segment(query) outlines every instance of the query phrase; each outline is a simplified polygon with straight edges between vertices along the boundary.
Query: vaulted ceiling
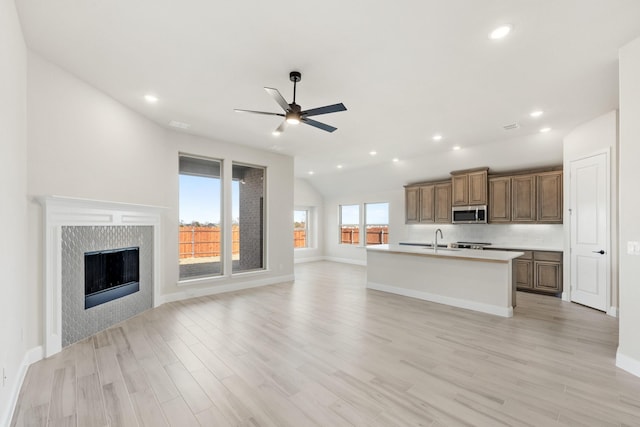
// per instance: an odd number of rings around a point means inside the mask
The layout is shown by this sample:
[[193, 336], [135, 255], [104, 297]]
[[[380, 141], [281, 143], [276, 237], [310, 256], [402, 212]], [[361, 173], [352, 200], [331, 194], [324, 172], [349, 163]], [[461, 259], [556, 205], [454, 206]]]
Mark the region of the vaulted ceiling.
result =
[[[620, 46], [640, 35], [640, 0], [405, 0], [394, 2], [350, 1], [296, 2], [277, 0], [208, 1], [202, 0], [64, 0], [58, 1], [16, 0], [28, 47], [136, 111], [165, 127], [173, 120], [190, 124], [186, 132], [295, 156], [295, 175], [311, 179], [326, 193], [337, 192], [346, 176], [355, 181], [383, 180], [384, 175], [398, 183], [439, 175], [451, 169], [486, 165], [488, 158], [504, 169], [561, 161], [561, 138], [580, 123], [618, 107], [617, 53]], [[277, 88], [290, 103], [293, 91], [288, 72], [294, 70], [302, 72], [296, 99], [303, 109], [343, 102], [349, 110], [315, 118], [339, 129], [331, 134], [306, 125], [290, 126], [278, 137], [272, 135], [281, 118], [234, 113], [234, 108], [279, 112], [280, 108], [262, 88], [266, 86]], [[500, 24], [512, 24], [512, 33], [502, 40], [489, 40], [488, 33]], [[160, 99], [154, 105], [145, 102], [144, 95], [151, 93]], [[505, 131], [502, 126], [518, 122], [519, 128]], [[528, 113], [538, 109], [545, 111], [538, 119]], [[552, 131], [539, 133], [544, 126]]]

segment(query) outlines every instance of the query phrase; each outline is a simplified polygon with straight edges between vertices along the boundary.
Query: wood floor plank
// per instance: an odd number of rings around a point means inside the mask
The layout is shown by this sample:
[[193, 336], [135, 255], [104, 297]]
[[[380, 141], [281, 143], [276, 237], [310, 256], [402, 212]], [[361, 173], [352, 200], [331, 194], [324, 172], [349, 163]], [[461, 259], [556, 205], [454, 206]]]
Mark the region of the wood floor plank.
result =
[[235, 426], [431, 426], [640, 426], [640, 379], [616, 367], [618, 320], [591, 309], [548, 296], [519, 293], [513, 318], [504, 318], [367, 289], [364, 267], [325, 262], [296, 265], [296, 281], [258, 288], [164, 304], [70, 346], [29, 367], [11, 424], [16, 427], [65, 425], [102, 426], [230, 425]]

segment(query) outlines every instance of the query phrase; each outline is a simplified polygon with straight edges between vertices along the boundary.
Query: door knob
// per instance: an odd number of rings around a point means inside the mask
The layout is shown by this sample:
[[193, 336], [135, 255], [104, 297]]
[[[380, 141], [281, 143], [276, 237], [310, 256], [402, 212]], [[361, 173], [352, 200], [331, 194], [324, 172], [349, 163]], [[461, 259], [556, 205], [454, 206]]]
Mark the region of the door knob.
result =
[[605, 251], [604, 250], [600, 250], [598, 251], [591, 251], [594, 253], [598, 253], [602, 255], [603, 254], [605, 254]]

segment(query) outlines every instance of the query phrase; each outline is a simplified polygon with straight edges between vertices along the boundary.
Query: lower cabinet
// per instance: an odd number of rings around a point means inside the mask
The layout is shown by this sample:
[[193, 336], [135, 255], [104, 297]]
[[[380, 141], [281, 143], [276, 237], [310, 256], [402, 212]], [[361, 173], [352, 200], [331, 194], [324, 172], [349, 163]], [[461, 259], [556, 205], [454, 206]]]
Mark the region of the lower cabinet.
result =
[[513, 279], [518, 290], [529, 291], [550, 294], [558, 294], [563, 291], [562, 274], [562, 252], [536, 251], [525, 251], [524, 255], [518, 258], [513, 261]]

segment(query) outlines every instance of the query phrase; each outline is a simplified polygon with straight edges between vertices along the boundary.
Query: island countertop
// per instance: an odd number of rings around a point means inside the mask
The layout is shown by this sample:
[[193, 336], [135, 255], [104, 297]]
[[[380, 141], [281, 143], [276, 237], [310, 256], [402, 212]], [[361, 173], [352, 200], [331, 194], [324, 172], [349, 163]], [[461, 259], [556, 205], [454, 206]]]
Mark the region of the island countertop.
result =
[[391, 244], [381, 245], [367, 246], [367, 251], [408, 254], [429, 257], [441, 257], [462, 259], [466, 259], [475, 261], [494, 262], [508, 262], [524, 254], [523, 252], [492, 250], [455, 249], [451, 248], [438, 248], [437, 251], [432, 248], [418, 246]]

